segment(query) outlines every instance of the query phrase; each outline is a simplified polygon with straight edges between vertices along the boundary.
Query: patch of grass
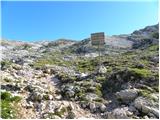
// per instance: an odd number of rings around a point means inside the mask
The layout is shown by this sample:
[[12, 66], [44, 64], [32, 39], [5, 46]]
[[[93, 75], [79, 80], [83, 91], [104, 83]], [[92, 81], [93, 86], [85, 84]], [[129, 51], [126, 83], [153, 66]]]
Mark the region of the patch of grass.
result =
[[18, 102], [22, 100], [23, 99], [19, 96], [15, 96], [13, 97], [9, 100], [16, 102]]
[[5, 77], [3, 80], [6, 82], [10, 82], [13, 81], [11, 78]]
[[145, 89], [141, 89], [139, 92], [139, 95], [147, 98], [150, 100], [156, 101], [156, 99], [151, 95], [153, 92], [149, 90]]
[[156, 91], [154, 92], [159, 92], [159, 86], [154, 86], [152, 88]]
[[10, 101], [11, 97], [12, 97], [11, 93], [7, 92], [2, 92], [1, 95], [1, 99], [6, 101]]
[[38, 60], [34, 62], [33, 67], [38, 68], [42, 68], [46, 66], [44, 65], [52, 65], [65, 66], [71, 66], [73, 63], [70, 61], [65, 61], [60, 58], [51, 56], [47, 57], [45, 57]]
[[152, 35], [153, 38], [159, 39], [159, 33], [158, 32], [154, 32]]
[[1, 110], [1, 118], [6, 119], [15, 119], [16, 117], [16, 111], [13, 107], [11, 103], [11, 102], [5, 100], [1, 100], [0, 102]]
[[93, 101], [98, 102], [103, 102], [103, 99], [101, 98], [97, 98]]
[[67, 111], [65, 107], [64, 107], [59, 110], [61, 111], [56, 110], [58, 111], [55, 111], [54, 115], [58, 115], [56, 116], [62, 117], [62, 114], [63, 116], [66, 111]]
[[89, 59], [79, 59], [76, 61], [76, 65], [75, 63], [77, 71], [84, 72], [89, 72], [94, 71], [96, 66], [97, 66], [97, 62], [96, 61], [98, 60], [93, 61], [95, 60]]
[[102, 81], [102, 82], [106, 79], [105, 76], [98, 76], [97, 75], [96, 80], [100, 82]]
[[159, 48], [159, 46], [157, 45], [153, 45], [149, 47], [148, 50], [153, 51], [157, 51]]
[[2, 70], [8, 68], [12, 63], [12, 62], [8, 60], [3, 60], [5, 61], [1, 61], [1, 68]]
[[152, 72], [150, 70], [146, 69], [142, 69], [134, 68], [130, 68], [131, 71], [138, 75], [140, 75], [140, 76], [145, 78], [148, 77], [152, 76]]
[[139, 94], [140, 96], [149, 97], [149, 96], [152, 92], [146, 89], [141, 89], [139, 92]]
[[13, 102], [14, 103], [18, 104], [16, 103], [19, 102], [21, 99], [21, 97], [17, 96], [12, 97], [11, 93], [7, 92], [1, 92], [1, 99], [0, 103], [1, 107], [1, 117], [5, 119], [10, 119], [18, 117], [17, 116], [17, 109], [13, 106]]
[[63, 83], [73, 82], [77, 80], [77, 77], [75, 76], [69, 76], [69, 75], [65, 73], [61, 73], [57, 75], [57, 78], [61, 80], [62, 84]]
[[102, 87], [98, 85], [96, 85], [95, 93], [99, 96], [101, 97], [102, 95]]

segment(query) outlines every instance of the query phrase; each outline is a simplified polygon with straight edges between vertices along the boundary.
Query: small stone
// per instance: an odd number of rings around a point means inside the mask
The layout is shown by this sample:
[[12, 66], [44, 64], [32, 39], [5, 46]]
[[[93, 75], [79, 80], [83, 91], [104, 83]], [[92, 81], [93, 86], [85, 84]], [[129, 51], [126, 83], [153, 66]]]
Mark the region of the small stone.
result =
[[146, 115], [145, 117], [144, 115], [144, 119], [148, 119], [150, 118]]
[[106, 70], [105, 66], [100, 66], [100, 67], [98, 71], [98, 72], [103, 74], [107, 72], [107, 68]]
[[53, 98], [53, 96], [51, 95], [49, 95], [49, 100], [52, 100]]
[[58, 100], [59, 100], [63, 97], [61, 95], [57, 95], [54, 97]]
[[95, 112], [96, 111], [96, 107], [95, 103], [91, 103], [90, 102], [89, 107], [91, 111], [91, 112]]
[[106, 108], [107, 107], [103, 104], [101, 104], [100, 107], [101, 112], [105, 112]]

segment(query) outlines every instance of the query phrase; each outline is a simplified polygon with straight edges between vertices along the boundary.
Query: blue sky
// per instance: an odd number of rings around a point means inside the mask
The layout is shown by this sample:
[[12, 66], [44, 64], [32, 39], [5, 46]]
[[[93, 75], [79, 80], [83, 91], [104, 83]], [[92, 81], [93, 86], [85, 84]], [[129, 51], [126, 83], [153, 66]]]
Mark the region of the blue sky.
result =
[[81, 40], [90, 36], [90, 33], [97, 32], [105, 32], [106, 35], [110, 35], [127, 34], [133, 32], [134, 30], [142, 28], [148, 25], [153, 25], [158, 23], [158, 2], [156, 0], [152, 1], [143, 2], [145, 1], [137, 2], [139, 1], [130, 2], [124, 1], [120, 2], [116, 1], [112, 2], [107, 1], [99, 2], [86, 2], [82, 1], [76, 2], [72, 1], [68, 2], [62, 1], [58, 2], [54, 1], [43, 2], [45, 1], [25, 1], [27, 2], [21, 1], [16, 1], [12, 2], [7, 1], [3, 1], [1, 5], [2, 23], [2, 38], [6, 39], [15, 40], [30, 41], [51, 40], [55, 40], [61, 38], [65, 38], [77, 40]]

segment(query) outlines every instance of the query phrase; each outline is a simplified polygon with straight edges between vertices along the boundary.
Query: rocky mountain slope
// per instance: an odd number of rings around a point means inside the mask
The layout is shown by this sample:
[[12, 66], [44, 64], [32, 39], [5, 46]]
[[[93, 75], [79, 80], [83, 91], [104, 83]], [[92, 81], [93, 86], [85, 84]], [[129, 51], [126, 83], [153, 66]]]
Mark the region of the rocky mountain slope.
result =
[[149, 26], [143, 29], [135, 31], [131, 34], [127, 35], [106, 36], [106, 45], [102, 48], [101, 67], [101, 71], [96, 71], [99, 67], [98, 63], [99, 59], [96, 47], [92, 47], [89, 38], [79, 41], [60, 39], [56, 41], [45, 41], [29, 43], [30, 42], [24, 42], [1, 40], [1, 44], [0, 48], [2, 52], [1, 63], [1, 118], [21, 118], [25, 119], [46, 118], [58, 119], [63, 118], [81, 118], [128, 119], [134, 118], [139, 119], [159, 118], [159, 48], [158, 44], [159, 40], [159, 28], [157, 24], [153, 26]]

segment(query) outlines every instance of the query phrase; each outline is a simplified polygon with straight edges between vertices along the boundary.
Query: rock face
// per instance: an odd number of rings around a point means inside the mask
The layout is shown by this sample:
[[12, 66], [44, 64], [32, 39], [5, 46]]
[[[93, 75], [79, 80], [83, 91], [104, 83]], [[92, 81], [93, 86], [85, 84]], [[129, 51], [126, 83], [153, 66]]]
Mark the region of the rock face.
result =
[[135, 99], [138, 95], [138, 91], [135, 89], [127, 89], [125, 90], [121, 90], [121, 91], [116, 93], [116, 95], [117, 99], [121, 100], [123, 102], [127, 103]]

